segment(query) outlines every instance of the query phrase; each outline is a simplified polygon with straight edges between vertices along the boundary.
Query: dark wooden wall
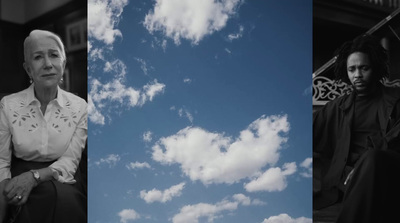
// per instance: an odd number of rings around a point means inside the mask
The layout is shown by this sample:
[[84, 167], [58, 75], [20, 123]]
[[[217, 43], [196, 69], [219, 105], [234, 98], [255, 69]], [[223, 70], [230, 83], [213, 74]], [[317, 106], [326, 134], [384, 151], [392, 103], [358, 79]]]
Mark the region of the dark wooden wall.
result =
[[[17, 92], [26, 88], [29, 86], [29, 79], [23, 68], [23, 42], [26, 36], [28, 36], [31, 30], [36, 29], [42, 29], [51, 31], [58, 34], [66, 46], [67, 40], [67, 36], [66, 29], [68, 25], [87, 18], [87, 1], [79, 0], [75, 0], [26, 23], [22, 25], [0, 20], [0, 96], [6, 94]], [[71, 51], [66, 50], [67, 56], [67, 69], [69, 74], [68, 87], [70, 92], [74, 93], [87, 100], [87, 45], [79, 50]]]
[[23, 63], [23, 45], [24, 37], [23, 35], [24, 31], [24, 27], [21, 25], [0, 21], [0, 93], [10, 93], [18, 91], [24, 89], [29, 83], [27, 75], [24, 70], [22, 65]]
[[[313, 0], [313, 71], [315, 71], [335, 56], [333, 52], [345, 42], [353, 39], [358, 36], [363, 34], [373, 27], [399, 8], [399, 5], [389, 7], [389, 1], [384, 0], [382, 5], [370, 1], [358, 0], [337, 0], [337, 2], [333, 2], [329, 0]], [[389, 43], [389, 53], [391, 61], [391, 79], [400, 79], [400, 64], [397, 62], [400, 61], [400, 41], [396, 38], [388, 27], [384, 26], [378, 31], [373, 34], [379, 38], [387, 38]], [[400, 34], [400, 23], [398, 18], [391, 26]]]

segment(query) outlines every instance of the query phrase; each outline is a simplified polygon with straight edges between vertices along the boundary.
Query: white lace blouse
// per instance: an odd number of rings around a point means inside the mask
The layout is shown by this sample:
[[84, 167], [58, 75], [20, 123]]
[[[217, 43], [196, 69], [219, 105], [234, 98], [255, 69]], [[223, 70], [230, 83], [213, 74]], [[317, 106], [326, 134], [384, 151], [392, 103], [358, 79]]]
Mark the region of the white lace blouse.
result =
[[49, 167], [57, 173], [55, 177], [59, 182], [66, 183], [75, 183], [74, 175], [79, 164], [82, 152], [85, 146], [87, 135], [87, 103], [81, 98], [63, 90], [58, 88], [57, 98], [51, 101], [47, 106], [44, 117], [40, 109], [40, 103], [34, 96], [34, 89], [33, 84], [30, 87], [20, 92], [4, 97], [0, 102], [0, 182], [5, 179], [11, 178], [10, 168], [12, 153], [17, 157], [29, 161], [43, 162], [57, 160]]

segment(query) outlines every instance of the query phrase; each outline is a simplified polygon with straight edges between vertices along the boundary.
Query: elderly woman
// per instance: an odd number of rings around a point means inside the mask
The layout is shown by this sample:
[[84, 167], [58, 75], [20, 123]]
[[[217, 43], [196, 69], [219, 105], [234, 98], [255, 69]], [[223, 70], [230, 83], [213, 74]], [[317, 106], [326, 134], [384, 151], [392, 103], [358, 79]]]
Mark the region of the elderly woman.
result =
[[86, 197], [79, 189], [79, 174], [76, 174], [87, 137], [87, 103], [82, 99], [59, 88], [66, 63], [66, 57], [63, 43], [57, 35], [48, 31], [34, 30], [24, 41], [24, 67], [31, 80], [31, 86], [20, 92], [4, 97], [0, 103], [0, 222], [5, 221], [6, 213], [12, 216], [7, 217], [15, 222], [59, 222], [86, 222]]

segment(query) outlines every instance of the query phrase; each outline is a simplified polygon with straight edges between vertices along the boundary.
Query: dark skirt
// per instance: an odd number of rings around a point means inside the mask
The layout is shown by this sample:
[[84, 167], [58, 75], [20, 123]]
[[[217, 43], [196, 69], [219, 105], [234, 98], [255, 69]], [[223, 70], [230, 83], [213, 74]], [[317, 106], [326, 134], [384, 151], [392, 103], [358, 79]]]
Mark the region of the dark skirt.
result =
[[[76, 183], [74, 184], [64, 184], [54, 180], [40, 183], [37, 187], [33, 188], [26, 203], [24, 205], [18, 206], [10, 205], [10, 223], [72, 223], [83, 223], [87, 222], [87, 199], [80, 172], [78, 167], [75, 177]], [[13, 157], [11, 167], [11, 173], [13, 177], [33, 169], [38, 169], [48, 167], [53, 162], [38, 162], [26, 161]]]

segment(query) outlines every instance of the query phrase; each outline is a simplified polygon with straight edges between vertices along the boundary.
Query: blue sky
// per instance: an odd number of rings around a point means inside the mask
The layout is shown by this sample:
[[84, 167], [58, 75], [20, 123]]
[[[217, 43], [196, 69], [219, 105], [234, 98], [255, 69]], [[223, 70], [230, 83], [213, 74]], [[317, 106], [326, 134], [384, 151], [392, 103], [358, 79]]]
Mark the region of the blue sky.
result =
[[296, 223], [311, 222], [312, 197], [311, 188], [311, 95], [306, 93], [311, 82], [312, 2], [308, 0], [262, 1], [236, 0], [210, 0], [198, 1], [176, 0], [167, 1], [89, 0], [89, 81], [88, 85], [89, 115], [89, 223], [163, 222], [184, 223], [209, 222], [247, 222], [262, 223], [291, 222]]

